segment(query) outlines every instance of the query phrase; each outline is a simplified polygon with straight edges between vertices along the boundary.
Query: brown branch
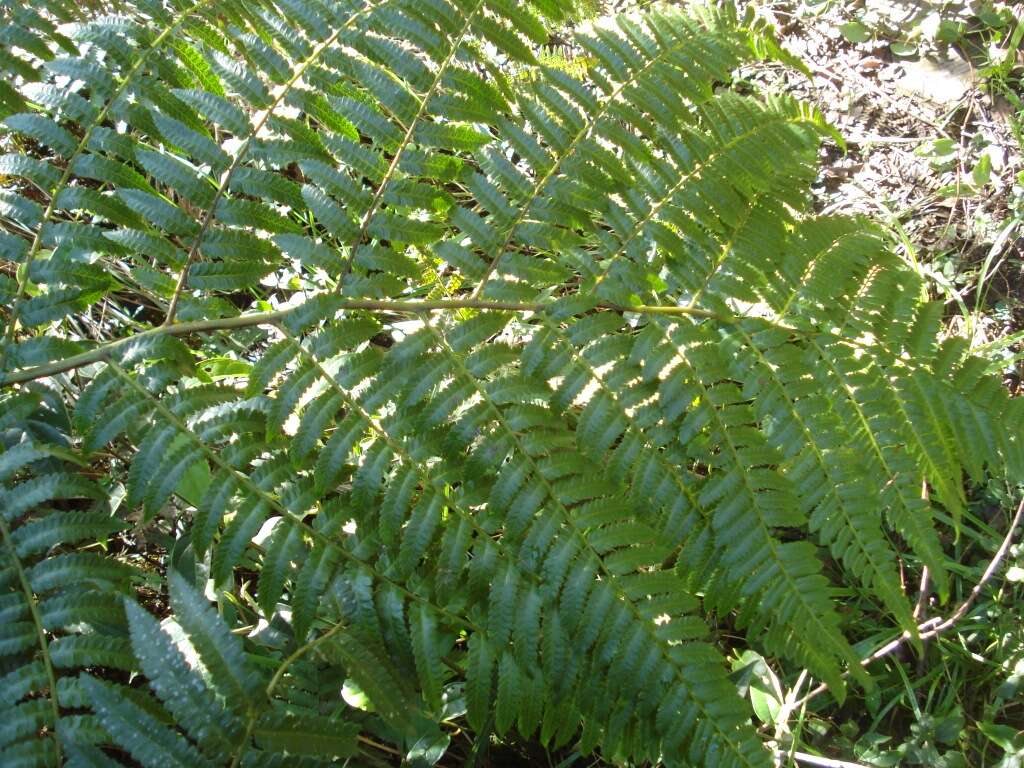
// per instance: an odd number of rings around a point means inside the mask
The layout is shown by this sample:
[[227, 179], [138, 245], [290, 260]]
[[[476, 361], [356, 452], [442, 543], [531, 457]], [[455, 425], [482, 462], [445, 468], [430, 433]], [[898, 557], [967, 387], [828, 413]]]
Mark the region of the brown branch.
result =
[[[914, 620], [920, 622], [927, 604], [930, 588], [930, 573], [928, 567], [924, 566], [922, 571], [917, 600], [912, 614]], [[929, 488], [926, 480], [922, 480], [922, 485], [921, 496], [924, 501], [929, 503]]]
[[[43, 378], [109, 359], [119, 349], [137, 341], [162, 335], [181, 336], [195, 333], [242, 328], [262, 325], [275, 326], [285, 321], [288, 316], [305, 305], [300, 305], [291, 309], [158, 326], [122, 339], [110, 342], [70, 357], [0, 376], [0, 385], [9, 385]], [[343, 311], [368, 311], [412, 314], [460, 309], [519, 312], [547, 312], [557, 307], [552, 303], [505, 302], [468, 298], [416, 301], [386, 300], [351, 300], [337, 302], [337, 309]], [[641, 314], [696, 317], [732, 323], [742, 319], [730, 317], [708, 310], [676, 306], [621, 306], [609, 304], [598, 304], [597, 309]]]
[[[983, 589], [997, 571], [1012, 543], [1015, 530], [1024, 516], [1024, 498], [1022, 498], [1011, 521], [1005, 536], [1002, 542], [977, 583], [968, 596], [954, 611], [948, 618], [934, 617], [918, 624], [917, 629], [920, 639], [925, 640], [939, 635], [952, 627], [969, 612]], [[903, 634], [882, 646], [859, 663], [864, 666], [890, 655], [912, 637], [906, 630]], [[810, 692], [796, 704], [794, 708], [801, 706], [828, 690], [827, 684], [823, 683]], [[843, 674], [844, 678], [850, 675], [848, 671]]]
[[813, 755], [808, 753], [800, 752], [789, 752], [785, 750], [776, 750], [775, 753], [777, 759], [789, 758], [793, 761], [820, 768], [869, 768], [861, 763], [856, 763]]

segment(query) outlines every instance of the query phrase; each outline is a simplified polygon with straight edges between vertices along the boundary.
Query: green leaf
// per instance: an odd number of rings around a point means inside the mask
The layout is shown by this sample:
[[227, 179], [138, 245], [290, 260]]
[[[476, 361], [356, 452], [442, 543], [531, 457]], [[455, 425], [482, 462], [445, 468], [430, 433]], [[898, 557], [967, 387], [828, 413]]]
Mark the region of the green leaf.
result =
[[203, 663], [209, 671], [212, 684], [223, 695], [232, 707], [242, 708], [255, 705], [264, 695], [257, 676], [245, 656], [240, 638], [232, 633], [202, 596], [177, 573], [171, 572], [168, 579], [175, 616], [196, 649]]
[[481, 729], [486, 721], [491, 707], [492, 681], [494, 669], [494, 658], [493, 653], [485, 637], [479, 634], [475, 634], [470, 637], [467, 660], [467, 684], [466, 688], [467, 708], [467, 717], [472, 727], [477, 730]]
[[862, 23], [857, 21], [852, 21], [839, 25], [839, 29], [843, 36], [851, 43], [859, 43], [864, 42], [871, 38], [872, 34], [869, 28]]
[[205, 461], [199, 461], [190, 465], [181, 477], [174, 492], [194, 507], [199, 507], [201, 501], [210, 485], [211, 477], [209, 466]]
[[257, 745], [266, 750], [278, 751], [288, 755], [309, 755], [323, 758], [352, 757], [358, 750], [357, 736], [359, 728], [358, 724], [340, 722], [330, 718], [310, 714], [292, 715], [268, 712], [257, 723], [253, 733]]
[[83, 677], [83, 685], [104, 728], [118, 744], [127, 750], [136, 761], [146, 766], [181, 766], [179, 767], [212, 765], [189, 742], [132, 701], [110, 683], [103, 682], [87, 675]]
[[983, 154], [979, 159], [977, 163], [972, 170], [971, 174], [974, 184], [978, 187], [983, 187], [989, 183], [991, 176], [991, 157], [987, 154]]
[[911, 57], [917, 54], [918, 50], [918, 45], [911, 42], [903, 42], [898, 41], [890, 43], [890, 49], [895, 56], [902, 57]]

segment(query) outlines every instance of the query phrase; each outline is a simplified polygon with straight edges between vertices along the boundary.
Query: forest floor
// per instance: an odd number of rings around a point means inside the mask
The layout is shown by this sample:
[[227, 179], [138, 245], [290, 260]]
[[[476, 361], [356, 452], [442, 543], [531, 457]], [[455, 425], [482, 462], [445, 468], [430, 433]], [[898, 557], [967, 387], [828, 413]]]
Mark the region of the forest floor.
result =
[[786, 49], [806, 64], [810, 77], [782, 64], [750, 72], [760, 87], [785, 92], [816, 105], [847, 142], [845, 150], [832, 141], [823, 150], [822, 171], [815, 189], [818, 210], [864, 214], [888, 227], [898, 250], [925, 276], [934, 296], [947, 301], [950, 332], [969, 336], [974, 344], [1005, 359], [1008, 383], [1016, 390], [1021, 377], [1019, 360], [1024, 322], [1024, 112], [1022, 102], [1024, 3], [932, 2], [925, 0], [858, 0], [854, 2], [777, 0], [755, 3], [756, 11], [775, 26]]

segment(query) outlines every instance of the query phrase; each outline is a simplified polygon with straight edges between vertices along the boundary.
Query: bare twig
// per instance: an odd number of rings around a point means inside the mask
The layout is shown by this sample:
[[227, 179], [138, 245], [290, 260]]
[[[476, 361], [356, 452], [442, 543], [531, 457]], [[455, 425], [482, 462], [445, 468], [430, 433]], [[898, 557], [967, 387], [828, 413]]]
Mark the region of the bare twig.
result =
[[861, 135], [843, 136], [847, 144], [865, 145], [884, 144], [888, 145], [905, 144], [923, 144], [929, 141], [933, 141], [937, 137], [931, 136], [911, 136], [909, 137], [874, 135], [865, 134]]
[[[784, 696], [776, 721], [775, 739], [779, 740], [783, 734], [788, 731], [788, 721], [791, 714], [798, 705], [798, 696], [803, 686], [810, 676], [808, 670], [804, 669], [793, 686]], [[784, 753], [789, 759], [793, 759], [795, 752], [796, 742], [794, 738], [791, 750], [785, 750]]]
[[929, 579], [930, 575], [927, 566], [923, 566], [922, 571], [921, 580], [916, 603], [913, 612], [913, 619], [920, 620], [924, 609], [926, 605], [929, 592]]
[[921, 632], [921, 638], [925, 639], [937, 635], [951, 627], [970, 610], [985, 585], [992, 577], [998, 569], [1011, 545], [1015, 528], [1019, 525], [1024, 514], [1024, 499], [1022, 499], [1016, 511], [1005, 536], [999, 548], [983, 573], [981, 578], [972, 590], [967, 599], [945, 620], [932, 626], [925, 632]]
[[782, 750], [778, 750], [775, 755], [780, 758], [789, 758], [797, 762], [812, 766], [816, 766], [820, 768], [869, 768], [862, 764], [812, 755], [808, 753], [798, 752], [789, 752]]
[[367, 737], [361, 734], [356, 736], [359, 742], [393, 755], [401, 756], [403, 753], [398, 750]]
[[[1002, 542], [977, 583], [967, 597], [948, 618], [934, 617], [924, 621], [917, 625], [918, 634], [921, 640], [927, 640], [953, 627], [961, 618], [967, 614], [985, 586], [999, 568], [1013, 540], [1014, 532], [1024, 516], [1024, 498], [1022, 498], [1011, 521], [1005, 536]], [[910, 638], [912, 634], [906, 632], [882, 646], [860, 662], [862, 667], [891, 654]], [[803, 705], [828, 690], [827, 684], [822, 683], [800, 700], [795, 707]], [[844, 678], [850, 675], [848, 671], [843, 674]]]
[[797, 695], [805, 682], [809, 674], [807, 670], [803, 670], [797, 680], [789, 694], [785, 696], [780, 710], [779, 721], [783, 721], [788, 718], [788, 714], [797, 706]]
[[[930, 573], [928, 567], [924, 566], [922, 569], [921, 579], [916, 603], [913, 612], [913, 617], [915, 621], [921, 622], [923, 612], [927, 604], [929, 589], [929, 581]], [[929, 492], [928, 485], [926, 480], [922, 480], [921, 496], [924, 501], [929, 502]]]

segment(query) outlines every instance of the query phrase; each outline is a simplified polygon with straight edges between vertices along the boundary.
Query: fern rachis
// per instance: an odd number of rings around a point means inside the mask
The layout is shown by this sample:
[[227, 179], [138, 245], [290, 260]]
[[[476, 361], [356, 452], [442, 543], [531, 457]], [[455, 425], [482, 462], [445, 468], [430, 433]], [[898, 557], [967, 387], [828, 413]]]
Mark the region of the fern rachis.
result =
[[[945, 596], [948, 553], [969, 483], [1020, 471], [1020, 409], [954, 339], [938, 342], [940, 312], [869, 222], [809, 212], [818, 143], [833, 132], [813, 109], [787, 98], [740, 96], [728, 87], [736, 68], [777, 47], [763, 27], [720, 10], [656, 8], [579, 27], [572, 38], [581, 56], [571, 71], [543, 66], [534, 53], [575, 16], [573, 2], [296, 0], [120, 4], [118, 16], [96, 16], [58, 0], [13, 15], [0, 103], [5, 145], [0, 250], [17, 268], [0, 280], [4, 296], [0, 476], [4, 485], [0, 673], [10, 691], [0, 749], [25, 765], [132, 760], [145, 765], [333, 763], [379, 747], [427, 765], [450, 745], [449, 727], [595, 752], [617, 762], [766, 767], [771, 760], [727, 671], [726, 656], [748, 647], [824, 681], [840, 699], [846, 674], [869, 687], [855, 650], [856, 630], [836, 608], [836, 585], [880, 604], [898, 631], [916, 631], [897, 564], [926, 565]], [[149, 561], [124, 554], [150, 533], [160, 544]]]

